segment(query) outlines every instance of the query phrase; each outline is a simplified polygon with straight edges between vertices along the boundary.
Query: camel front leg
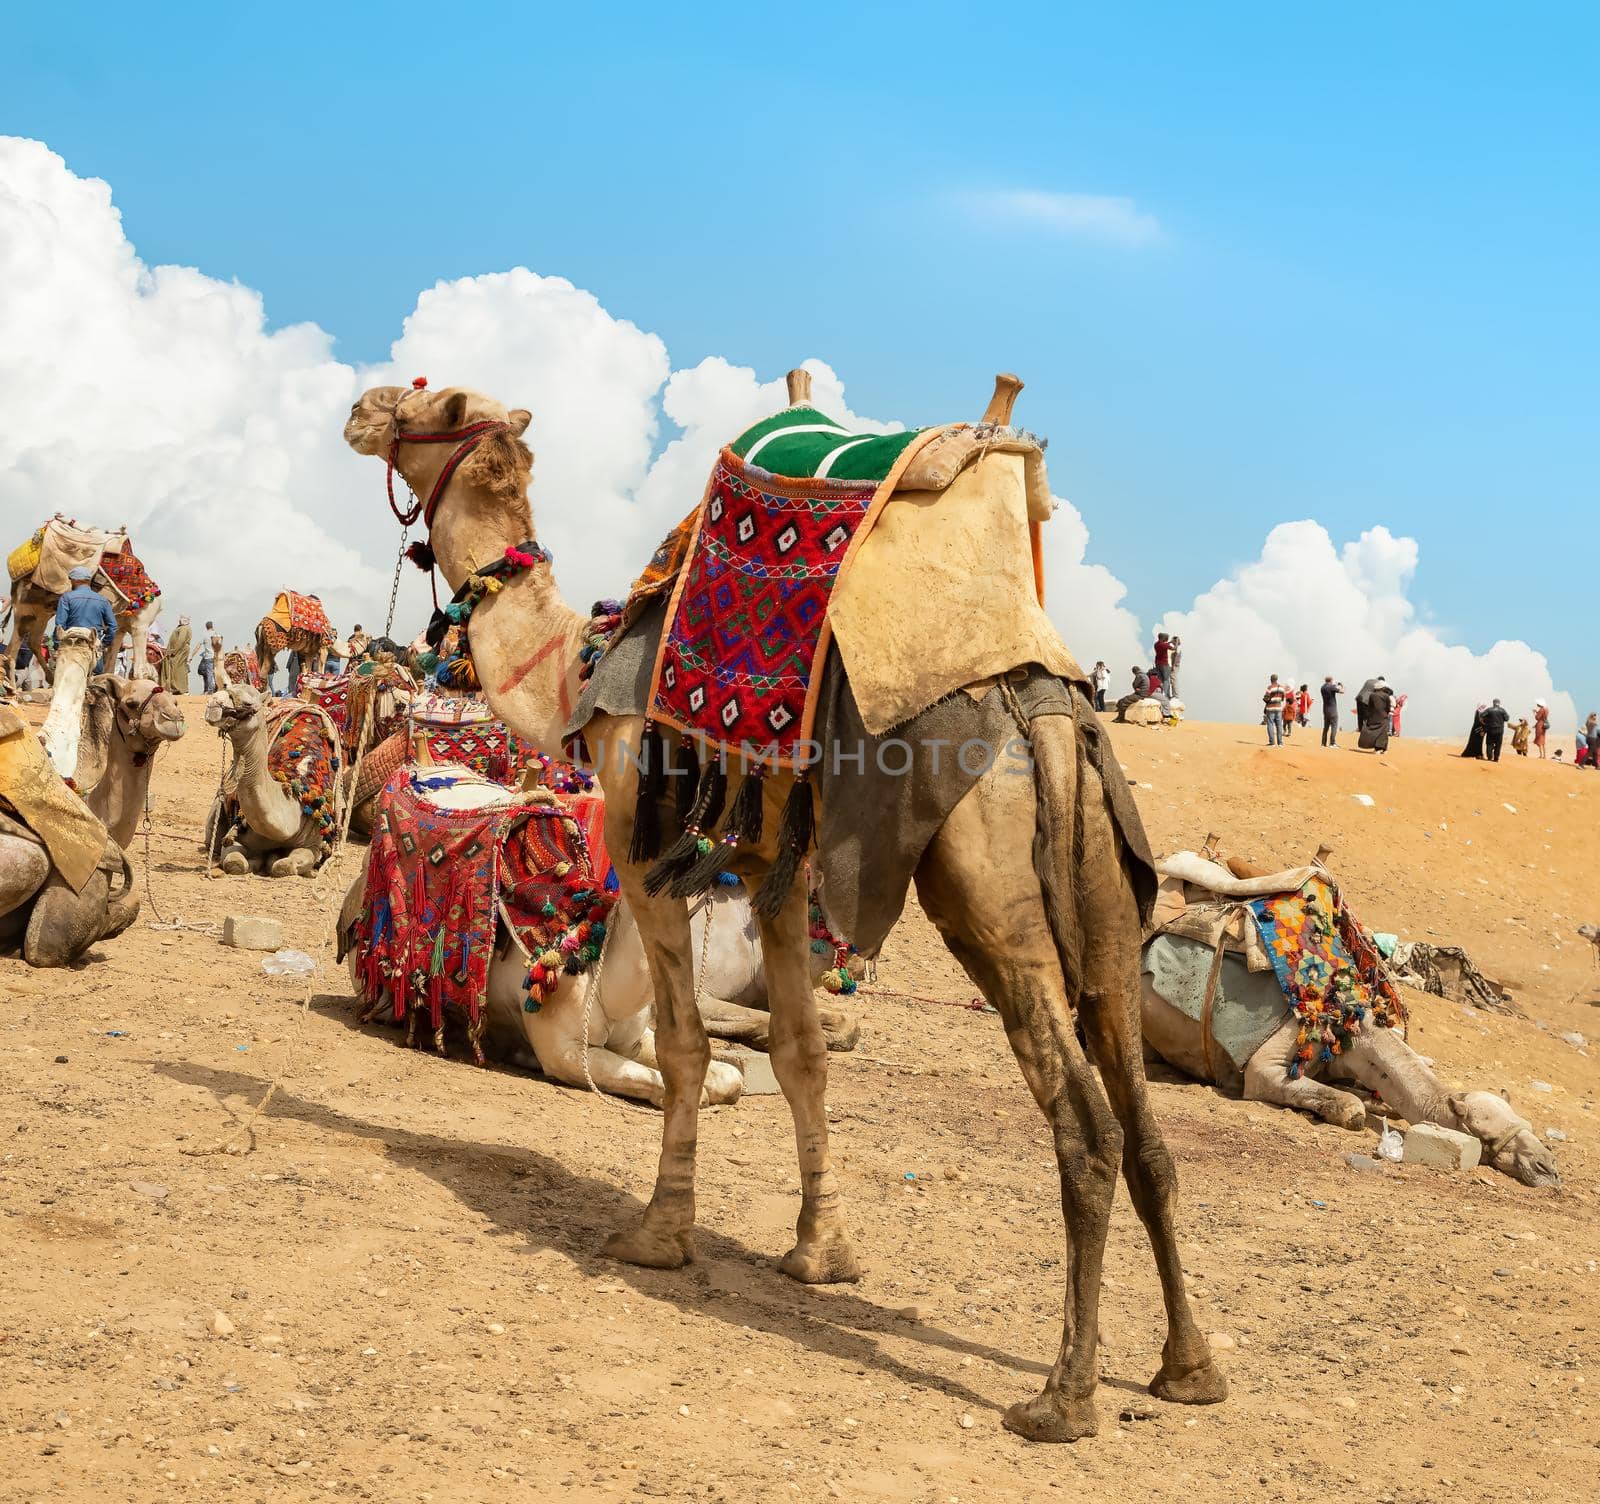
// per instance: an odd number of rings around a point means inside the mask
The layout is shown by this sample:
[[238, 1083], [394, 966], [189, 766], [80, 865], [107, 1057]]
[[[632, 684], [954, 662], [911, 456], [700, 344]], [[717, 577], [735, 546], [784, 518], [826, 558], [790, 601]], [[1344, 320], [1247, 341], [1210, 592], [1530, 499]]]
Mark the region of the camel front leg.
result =
[[1256, 1051], [1245, 1064], [1243, 1094], [1246, 1100], [1265, 1102], [1308, 1112], [1329, 1123], [1348, 1129], [1360, 1129], [1365, 1121], [1367, 1106], [1352, 1093], [1337, 1089], [1303, 1075], [1290, 1078], [1288, 1068], [1295, 1055], [1298, 1025], [1292, 1015]]
[[816, 1009], [809, 969], [808, 900], [803, 882], [796, 882], [775, 918], [759, 921], [770, 1007], [769, 1050], [773, 1071], [792, 1113], [796, 1135], [803, 1202], [797, 1224], [796, 1242], [780, 1264], [782, 1271], [803, 1284], [850, 1282], [860, 1279], [860, 1267], [846, 1228], [835, 1174], [831, 1161], [825, 1104], [828, 1051]]
[[266, 869], [267, 875], [275, 878], [291, 876], [313, 877], [317, 869], [317, 853], [310, 848], [300, 847], [291, 850], [267, 864]]

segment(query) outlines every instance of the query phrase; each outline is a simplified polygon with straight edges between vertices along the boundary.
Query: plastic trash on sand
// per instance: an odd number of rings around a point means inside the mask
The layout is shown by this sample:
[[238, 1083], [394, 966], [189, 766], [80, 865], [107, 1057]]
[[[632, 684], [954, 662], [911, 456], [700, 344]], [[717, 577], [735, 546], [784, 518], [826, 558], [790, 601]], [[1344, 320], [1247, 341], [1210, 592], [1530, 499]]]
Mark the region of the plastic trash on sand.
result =
[[1401, 1162], [1404, 1152], [1404, 1138], [1395, 1128], [1386, 1125], [1379, 1140], [1376, 1152], [1381, 1159], [1393, 1162]]
[[1362, 793], [1358, 793], [1351, 796], [1354, 801], [1359, 803], [1366, 807], [1372, 807], [1376, 804], [1372, 796]]
[[314, 971], [316, 964], [312, 957], [302, 951], [291, 949], [280, 949], [265, 957], [262, 962], [262, 970], [272, 976], [288, 976], [305, 975]]
[[1381, 956], [1385, 959], [1391, 959], [1400, 943], [1397, 935], [1386, 932], [1373, 932], [1372, 938]]

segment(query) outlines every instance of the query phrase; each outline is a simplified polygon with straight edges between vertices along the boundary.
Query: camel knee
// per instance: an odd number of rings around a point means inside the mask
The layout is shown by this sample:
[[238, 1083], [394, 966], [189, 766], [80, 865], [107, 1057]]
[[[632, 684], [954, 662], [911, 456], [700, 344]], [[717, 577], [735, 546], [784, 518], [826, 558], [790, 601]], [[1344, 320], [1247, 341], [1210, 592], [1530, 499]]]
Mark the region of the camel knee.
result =
[[1167, 1196], [1176, 1191], [1178, 1180], [1176, 1165], [1164, 1142], [1152, 1133], [1139, 1137], [1129, 1157], [1129, 1172], [1130, 1187], [1141, 1181], [1147, 1189], [1158, 1196]]

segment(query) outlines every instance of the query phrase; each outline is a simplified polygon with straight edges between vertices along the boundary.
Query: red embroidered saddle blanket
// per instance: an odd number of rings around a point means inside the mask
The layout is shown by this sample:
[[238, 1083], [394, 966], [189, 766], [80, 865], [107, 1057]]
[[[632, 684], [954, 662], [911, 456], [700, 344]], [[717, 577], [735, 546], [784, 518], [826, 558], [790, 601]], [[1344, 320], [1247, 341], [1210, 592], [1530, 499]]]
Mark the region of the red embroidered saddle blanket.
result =
[[618, 890], [603, 838], [603, 802], [593, 794], [567, 797], [546, 794], [485, 809], [451, 810], [431, 798], [432, 786], [454, 780], [416, 765], [399, 768], [383, 790], [368, 857], [364, 904], [356, 926], [355, 943], [368, 1015], [388, 997], [396, 1019], [426, 1016], [441, 1051], [446, 1010], [464, 1013], [475, 1055], [482, 1064], [483, 1000], [501, 924], [529, 959], [535, 1008], [565, 974], [582, 974], [597, 962]]
[[[652, 720], [756, 756], [770, 765], [800, 766], [814, 718], [818, 676], [829, 638], [826, 612], [834, 584], [920, 445], [918, 433], [853, 437], [809, 408], [795, 408], [755, 426], [722, 451], [714, 465], [673, 592], [653, 674], [648, 714]], [[789, 475], [774, 473], [751, 462], [757, 454], [785, 465]], [[676, 534], [658, 551], [660, 569], [670, 567]]]
[[124, 536], [119, 550], [103, 553], [99, 569], [127, 604], [121, 609], [136, 613], [161, 594], [160, 589], [150, 577], [141, 562], [131, 549], [131, 542]]

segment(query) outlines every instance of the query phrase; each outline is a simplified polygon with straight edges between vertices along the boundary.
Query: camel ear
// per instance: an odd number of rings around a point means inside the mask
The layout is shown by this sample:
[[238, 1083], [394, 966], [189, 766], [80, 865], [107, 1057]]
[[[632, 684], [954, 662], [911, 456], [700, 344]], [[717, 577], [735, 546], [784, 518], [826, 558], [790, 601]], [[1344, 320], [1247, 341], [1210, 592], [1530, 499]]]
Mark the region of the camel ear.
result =
[[509, 412], [508, 417], [512, 433], [520, 436], [525, 432], [531, 422], [531, 412], [524, 409], [514, 409]]
[[1467, 1105], [1464, 1095], [1458, 1094], [1447, 1097], [1448, 1104], [1459, 1120], [1465, 1120], [1467, 1113]]
[[445, 429], [452, 430], [464, 426], [467, 420], [468, 400], [466, 393], [456, 392], [446, 399], [442, 411], [442, 421]]

